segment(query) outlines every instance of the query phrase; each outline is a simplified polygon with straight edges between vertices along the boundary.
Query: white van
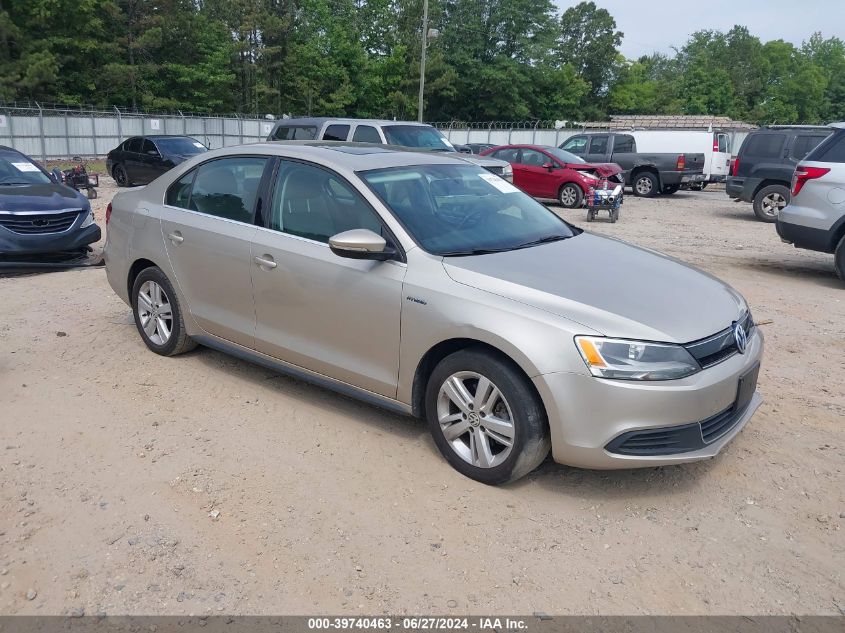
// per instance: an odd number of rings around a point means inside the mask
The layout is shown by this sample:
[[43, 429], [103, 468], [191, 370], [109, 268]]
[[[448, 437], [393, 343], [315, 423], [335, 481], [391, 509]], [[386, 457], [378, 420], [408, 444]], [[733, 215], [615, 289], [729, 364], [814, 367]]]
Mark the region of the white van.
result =
[[729, 173], [731, 153], [730, 148], [730, 138], [728, 134], [723, 132], [691, 131], [685, 130], [642, 130], [629, 132], [635, 138], [638, 151], [648, 153], [703, 153], [705, 158], [704, 173], [708, 180], [699, 187], [703, 188], [708, 182], [723, 182]]

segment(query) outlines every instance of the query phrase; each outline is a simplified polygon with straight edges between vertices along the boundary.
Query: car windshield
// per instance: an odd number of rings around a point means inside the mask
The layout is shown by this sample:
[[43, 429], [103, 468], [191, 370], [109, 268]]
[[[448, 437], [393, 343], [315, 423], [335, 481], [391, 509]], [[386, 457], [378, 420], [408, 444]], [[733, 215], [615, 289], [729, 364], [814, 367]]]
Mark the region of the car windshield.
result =
[[420, 246], [428, 252], [440, 256], [460, 256], [512, 250], [572, 237], [576, 231], [548, 209], [505, 180], [477, 166], [448, 164], [400, 167], [358, 172], [360, 176], [369, 187], [390, 209]]
[[546, 151], [551, 154], [560, 161], [564, 163], [585, 163], [586, 161], [581, 157], [559, 148], [550, 148], [546, 148]]
[[407, 147], [421, 148], [430, 150], [452, 152], [456, 151], [453, 145], [448, 141], [444, 135], [431, 126], [390, 125], [382, 127], [388, 144]]
[[202, 153], [208, 151], [204, 145], [193, 138], [185, 137], [176, 137], [172, 138], [159, 138], [154, 140], [162, 153], [188, 156]]
[[5, 151], [0, 153], [0, 186], [15, 185], [40, 184], [46, 184], [51, 182], [50, 178], [35, 164], [25, 156], [16, 152], [11, 152]]

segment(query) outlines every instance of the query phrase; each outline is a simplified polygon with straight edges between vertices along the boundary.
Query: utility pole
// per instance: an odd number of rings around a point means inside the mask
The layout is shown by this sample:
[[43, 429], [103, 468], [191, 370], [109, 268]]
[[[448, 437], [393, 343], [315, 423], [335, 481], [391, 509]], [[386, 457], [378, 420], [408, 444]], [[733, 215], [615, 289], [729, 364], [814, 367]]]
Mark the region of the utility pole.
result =
[[426, 52], [428, 36], [428, 0], [423, 0], [422, 36], [419, 91], [418, 106], [418, 121], [423, 122], [423, 106], [425, 78]]

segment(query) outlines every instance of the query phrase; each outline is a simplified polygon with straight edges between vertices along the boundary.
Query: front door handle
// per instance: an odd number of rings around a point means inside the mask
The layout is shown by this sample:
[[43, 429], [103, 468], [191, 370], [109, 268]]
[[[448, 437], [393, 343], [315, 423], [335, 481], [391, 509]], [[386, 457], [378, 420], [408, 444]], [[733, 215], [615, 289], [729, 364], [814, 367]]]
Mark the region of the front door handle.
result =
[[168, 237], [174, 244], [180, 244], [185, 240], [179, 231], [176, 231], [169, 234]]
[[254, 261], [258, 266], [263, 267], [269, 269], [273, 269], [277, 267], [277, 264], [270, 255], [265, 255], [263, 256], [255, 256]]

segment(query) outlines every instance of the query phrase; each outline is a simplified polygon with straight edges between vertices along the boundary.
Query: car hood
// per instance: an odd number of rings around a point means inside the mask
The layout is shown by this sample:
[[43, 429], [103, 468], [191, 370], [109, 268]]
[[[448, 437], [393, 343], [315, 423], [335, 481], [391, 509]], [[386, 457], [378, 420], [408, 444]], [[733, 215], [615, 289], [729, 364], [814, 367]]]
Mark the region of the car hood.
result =
[[0, 212], [9, 212], [38, 211], [42, 212], [59, 211], [71, 209], [88, 209], [89, 205], [87, 199], [76, 191], [66, 186], [53, 183], [44, 183], [46, 184], [0, 186]]
[[580, 171], [596, 171], [600, 176], [608, 177], [623, 172], [622, 168], [617, 164], [613, 163], [569, 163], [566, 167]]
[[450, 154], [451, 157], [458, 158], [466, 162], [477, 165], [484, 168], [495, 167], [503, 167], [510, 164], [505, 161], [491, 157], [462, 153]]
[[544, 310], [585, 326], [585, 334], [592, 330], [607, 336], [666, 342], [687, 343], [709, 336], [730, 326], [746, 308], [743, 298], [726, 284], [712, 276], [664, 255], [616, 240], [583, 233], [572, 238], [524, 249], [466, 257], [447, 257], [442, 261], [447, 273], [456, 282], [484, 290]]

